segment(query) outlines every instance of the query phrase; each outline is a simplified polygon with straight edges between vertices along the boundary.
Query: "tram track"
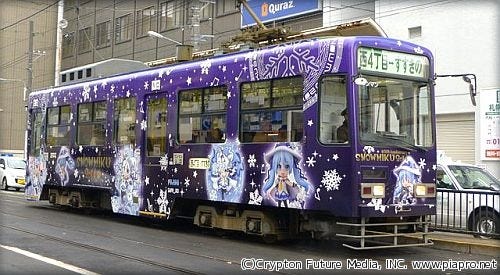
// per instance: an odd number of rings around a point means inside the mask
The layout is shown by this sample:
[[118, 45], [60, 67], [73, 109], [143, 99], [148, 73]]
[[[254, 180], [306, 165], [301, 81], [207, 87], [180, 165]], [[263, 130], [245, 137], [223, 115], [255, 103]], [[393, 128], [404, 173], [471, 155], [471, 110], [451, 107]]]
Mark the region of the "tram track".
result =
[[[85, 249], [90, 251], [97, 252], [102, 254], [136, 262], [162, 268], [167, 270], [179, 272], [185, 274], [199, 275], [204, 274], [196, 271], [172, 265], [154, 261], [139, 257], [117, 252], [92, 245], [77, 242], [53, 236], [24, 229], [6, 225], [1, 224], [0, 227], [6, 228], [27, 234], [39, 237], [43, 239], [60, 243], [71, 246]], [[190, 256], [200, 256], [198, 255], [193, 255], [191, 252]]]
[[[149, 247], [191, 256], [215, 261], [227, 264], [232, 264], [238, 261], [203, 254], [171, 247], [163, 246], [128, 238], [106, 234], [99, 232], [81, 230], [62, 224], [58, 224], [51, 221], [41, 221], [37, 221], [42, 224], [85, 234], [98, 236], [116, 240], [125, 241], [129, 243], [138, 244]], [[48, 235], [6, 225], [0, 223], [0, 226], [25, 233], [35, 235], [43, 238], [67, 243], [88, 248], [96, 247], [92, 250], [101, 251], [106, 251], [108, 250], [93, 246], [79, 243]], [[20, 218], [29, 220], [30, 218], [22, 215], [10, 213], [0, 210], [0, 213]], [[42, 208], [53, 210], [57, 210], [57, 208], [47, 206]], [[120, 254], [110, 251], [116, 254], [116, 256], [120, 256]], [[132, 258], [134, 256], [127, 256]]]

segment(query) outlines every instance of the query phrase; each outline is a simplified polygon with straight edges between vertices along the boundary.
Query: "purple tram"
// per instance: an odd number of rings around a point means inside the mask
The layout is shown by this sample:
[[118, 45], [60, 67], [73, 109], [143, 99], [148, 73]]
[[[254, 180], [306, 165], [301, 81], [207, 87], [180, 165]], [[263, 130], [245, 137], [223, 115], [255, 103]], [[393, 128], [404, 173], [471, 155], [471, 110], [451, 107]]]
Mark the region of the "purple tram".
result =
[[[333, 37], [298, 41], [215, 56], [208, 58], [147, 69], [36, 91], [29, 96], [28, 161], [26, 195], [29, 200], [46, 200], [55, 205], [111, 209], [115, 213], [164, 219], [189, 218], [198, 226], [240, 231], [270, 240], [289, 238], [306, 233], [316, 238], [338, 236], [359, 241], [359, 245], [343, 244], [354, 249], [365, 249], [432, 244], [427, 238], [427, 216], [435, 214], [435, 179], [436, 157], [433, 78], [433, 56], [427, 49], [404, 41], [378, 37]], [[397, 238], [407, 234], [423, 234], [423, 239], [411, 244], [402, 244]]]

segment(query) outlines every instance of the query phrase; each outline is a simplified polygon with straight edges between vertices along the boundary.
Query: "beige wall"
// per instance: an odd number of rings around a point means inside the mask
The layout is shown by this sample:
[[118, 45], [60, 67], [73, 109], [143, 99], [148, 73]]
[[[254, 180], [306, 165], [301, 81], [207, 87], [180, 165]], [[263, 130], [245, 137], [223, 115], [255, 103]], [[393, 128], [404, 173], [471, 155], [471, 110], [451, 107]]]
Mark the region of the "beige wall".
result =
[[[29, 40], [29, 20], [34, 21], [33, 50], [45, 51], [45, 56], [34, 55], [32, 88], [36, 89], [53, 85], [54, 79], [55, 29], [57, 17], [57, 4], [52, 0], [27, 1], [19, 0], [1, 0], [0, 5], [0, 78], [15, 79], [20, 81], [0, 81], [0, 151], [15, 150], [23, 150], [26, 114], [24, 106], [23, 95], [24, 86], [23, 82], [27, 82], [27, 75]], [[21, 20], [28, 17], [29, 19]]]

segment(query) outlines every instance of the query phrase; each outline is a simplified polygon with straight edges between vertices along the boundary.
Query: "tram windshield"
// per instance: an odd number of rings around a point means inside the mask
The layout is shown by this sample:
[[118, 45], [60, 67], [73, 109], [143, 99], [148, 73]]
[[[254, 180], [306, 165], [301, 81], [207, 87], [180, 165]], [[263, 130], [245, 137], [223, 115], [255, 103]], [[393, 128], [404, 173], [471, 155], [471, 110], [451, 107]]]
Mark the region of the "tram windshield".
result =
[[366, 80], [366, 85], [359, 86], [359, 130], [361, 143], [365, 145], [396, 147], [412, 150], [423, 150], [433, 144], [431, 107], [430, 94], [430, 86], [427, 82], [405, 80], [387, 77], [365, 76]]

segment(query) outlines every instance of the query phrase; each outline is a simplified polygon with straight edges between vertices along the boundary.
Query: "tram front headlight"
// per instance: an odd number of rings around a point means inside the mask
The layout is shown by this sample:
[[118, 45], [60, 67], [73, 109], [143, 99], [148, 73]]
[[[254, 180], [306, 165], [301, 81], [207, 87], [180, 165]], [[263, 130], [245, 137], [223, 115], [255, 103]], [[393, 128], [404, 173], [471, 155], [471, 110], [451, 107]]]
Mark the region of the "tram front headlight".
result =
[[383, 183], [362, 183], [361, 186], [361, 197], [364, 198], [384, 198], [385, 196], [385, 184]]
[[416, 197], [433, 197], [436, 195], [435, 188], [435, 184], [433, 183], [419, 183], [421, 184], [416, 184], [414, 187], [414, 192]]

